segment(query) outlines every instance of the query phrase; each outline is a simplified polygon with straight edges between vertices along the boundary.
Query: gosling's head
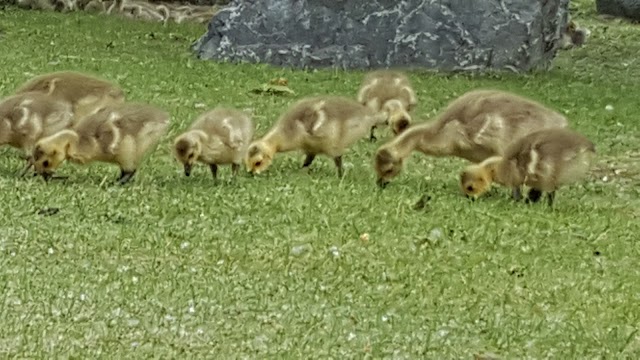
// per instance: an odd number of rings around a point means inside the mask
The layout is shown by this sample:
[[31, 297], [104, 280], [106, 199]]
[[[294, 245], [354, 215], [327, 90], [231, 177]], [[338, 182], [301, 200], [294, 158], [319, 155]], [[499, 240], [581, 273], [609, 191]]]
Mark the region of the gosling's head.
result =
[[273, 159], [274, 151], [264, 143], [260, 141], [256, 141], [249, 146], [247, 150], [247, 154], [245, 158], [245, 165], [248, 171], [252, 174], [259, 174], [266, 170], [271, 164]]
[[389, 183], [391, 179], [397, 176], [401, 172], [403, 164], [403, 160], [387, 149], [381, 148], [376, 153], [374, 161], [374, 166], [377, 176], [377, 185], [382, 188], [383, 188]]
[[65, 160], [68, 149], [68, 143], [62, 143], [56, 140], [58, 138], [48, 137], [50, 138], [41, 139], [35, 146], [32, 155], [32, 159], [35, 170], [37, 174], [42, 176], [45, 180], [49, 180], [53, 175], [61, 163]]
[[200, 156], [202, 147], [201, 142], [197, 139], [192, 137], [187, 134], [185, 134], [178, 137], [174, 142], [174, 153], [176, 158], [179, 162], [183, 164], [185, 176], [190, 176], [193, 166]]
[[389, 117], [388, 123], [394, 135], [396, 136], [400, 134], [406, 130], [410, 126], [412, 121], [411, 117], [409, 113], [405, 111], [397, 111], [399, 112], [392, 113]]
[[489, 190], [493, 180], [492, 177], [491, 172], [487, 167], [475, 164], [469, 166], [462, 171], [460, 175], [460, 185], [463, 192], [467, 197], [475, 200], [477, 198]]
[[382, 111], [388, 114], [387, 120], [386, 121], [394, 135], [398, 135], [408, 128], [411, 124], [412, 120], [411, 116], [406, 109], [404, 104], [399, 100], [393, 99], [395, 100], [390, 100], [385, 103], [382, 109]]

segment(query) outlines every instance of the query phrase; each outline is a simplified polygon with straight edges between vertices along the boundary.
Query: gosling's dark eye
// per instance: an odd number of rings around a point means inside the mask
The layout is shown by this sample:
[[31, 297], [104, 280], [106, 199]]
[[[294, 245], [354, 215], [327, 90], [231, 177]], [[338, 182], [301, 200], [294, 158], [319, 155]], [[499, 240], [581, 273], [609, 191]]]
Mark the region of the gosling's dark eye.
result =
[[49, 161], [47, 160], [46, 159], [43, 163], [43, 167], [45, 167], [45, 168], [49, 167]]
[[391, 175], [393, 171], [393, 169], [389, 169], [385, 171], [385, 175]]
[[189, 159], [193, 159], [194, 155], [192, 152], [188, 157]]
[[466, 187], [467, 191], [471, 192], [474, 191], [474, 187], [470, 185]]
[[259, 161], [255, 163], [255, 166], [259, 167], [261, 165], [261, 161]]

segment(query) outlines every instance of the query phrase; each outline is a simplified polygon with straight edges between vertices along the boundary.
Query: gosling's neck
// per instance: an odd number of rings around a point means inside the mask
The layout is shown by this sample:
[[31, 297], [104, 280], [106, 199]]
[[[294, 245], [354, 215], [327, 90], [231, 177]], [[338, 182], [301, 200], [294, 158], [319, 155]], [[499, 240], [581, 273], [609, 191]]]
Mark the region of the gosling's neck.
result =
[[272, 156], [278, 152], [285, 152], [293, 150], [296, 148], [293, 139], [286, 139], [280, 129], [276, 127], [267, 133], [260, 141], [262, 144], [264, 151], [268, 153], [268, 155]]
[[79, 135], [75, 131], [68, 129], [59, 132], [55, 134], [50, 138], [52, 142], [56, 143], [61, 144], [61, 148], [65, 151], [65, 156], [68, 160], [72, 156], [74, 152], [73, 150], [78, 148], [79, 142]]
[[440, 124], [436, 122], [430, 122], [410, 127], [404, 131], [392, 141], [393, 146], [401, 158], [406, 158], [414, 151], [419, 151], [427, 155], [437, 156], [446, 155], [446, 153], [440, 149], [439, 144], [440, 141], [435, 141], [438, 135]]
[[514, 162], [506, 159], [500, 156], [494, 156], [487, 159], [481, 163], [488, 173], [490, 178], [492, 181], [504, 186], [518, 186], [523, 180], [521, 175]]

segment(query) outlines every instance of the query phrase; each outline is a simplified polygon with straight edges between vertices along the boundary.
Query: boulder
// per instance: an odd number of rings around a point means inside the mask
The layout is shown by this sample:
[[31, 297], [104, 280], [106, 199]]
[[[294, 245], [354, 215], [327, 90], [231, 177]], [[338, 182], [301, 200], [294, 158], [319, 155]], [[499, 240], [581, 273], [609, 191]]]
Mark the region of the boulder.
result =
[[599, 14], [627, 18], [636, 21], [640, 21], [640, 0], [596, 0], [596, 10]]
[[147, 0], [151, 3], [163, 3], [180, 4], [185, 5], [189, 4], [193, 5], [210, 6], [217, 5], [219, 6], [228, 4], [230, 0]]
[[548, 67], [557, 52], [559, 40], [567, 23], [569, 0], [372, 0], [368, 1], [342, 0], [232, 0], [230, 4], [217, 13], [209, 23], [207, 32], [191, 45], [198, 58], [219, 61], [265, 63], [279, 66], [299, 68], [339, 67], [344, 69], [397, 67], [434, 69], [444, 71], [498, 69], [521, 71]]

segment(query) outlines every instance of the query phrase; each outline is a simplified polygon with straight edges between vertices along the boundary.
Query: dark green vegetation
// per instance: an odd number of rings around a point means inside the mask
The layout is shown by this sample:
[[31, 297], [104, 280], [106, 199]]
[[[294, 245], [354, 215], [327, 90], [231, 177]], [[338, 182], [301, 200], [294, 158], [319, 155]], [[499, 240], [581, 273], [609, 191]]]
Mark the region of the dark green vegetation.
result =
[[586, 47], [560, 53], [551, 72], [521, 76], [507, 74], [490, 76], [410, 74], [420, 100], [415, 116], [422, 122], [466, 90], [490, 86], [530, 96], [566, 113], [575, 128], [594, 140], [601, 158], [587, 182], [558, 190], [555, 211], [548, 210], [544, 202], [531, 206], [511, 202], [508, 189], [495, 188], [489, 196], [472, 203], [459, 193], [456, 176], [465, 163], [459, 159], [432, 159], [415, 153], [402, 174], [383, 191], [377, 190], [371, 165], [373, 151], [390, 137], [385, 129], [375, 145], [363, 139], [345, 157], [346, 177], [339, 181], [331, 160], [318, 157], [309, 173], [300, 170], [302, 154], [279, 155], [266, 175], [229, 181], [230, 168], [220, 168], [221, 183], [214, 187], [207, 166], [197, 167], [188, 179], [168, 152], [172, 139], [205, 107], [226, 104], [253, 110], [259, 136], [296, 97], [248, 94], [250, 89], [282, 75], [299, 96], [327, 93], [354, 96], [363, 73], [289, 71], [263, 66], [218, 64], [193, 60], [187, 46], [205, 31], [201, 26], [152, 24], [78, 13], [64, 14], [7, 9], [1, 13], [0, 94], [6, 95], [32, 75], [66, 68], [93, 72], [121, 83], [131, 99], [161, 105], [174, 115], [169, 134], [127, 187], [112, 186], [119, 169], [104, 163], [81, 167], [66, 163], [58, 171], [71, 178], [46, 185], [41, 179], [17, 179], [14, 174], [22, 164], [16, 151], [5, 146], [0, 152], [0, 290], [0, 354], [5, 358], [311, 358], [470, 359], [474, 353], [492, 352], [506, 358], [638, 358], [640, 354], [640, 248], [637, 244], [640, 212], [638, 166], [640, 83], [640, 27], [623, 22], [598, 20], [591, 9], [577, 8], [578, 21], [593, 31]]

